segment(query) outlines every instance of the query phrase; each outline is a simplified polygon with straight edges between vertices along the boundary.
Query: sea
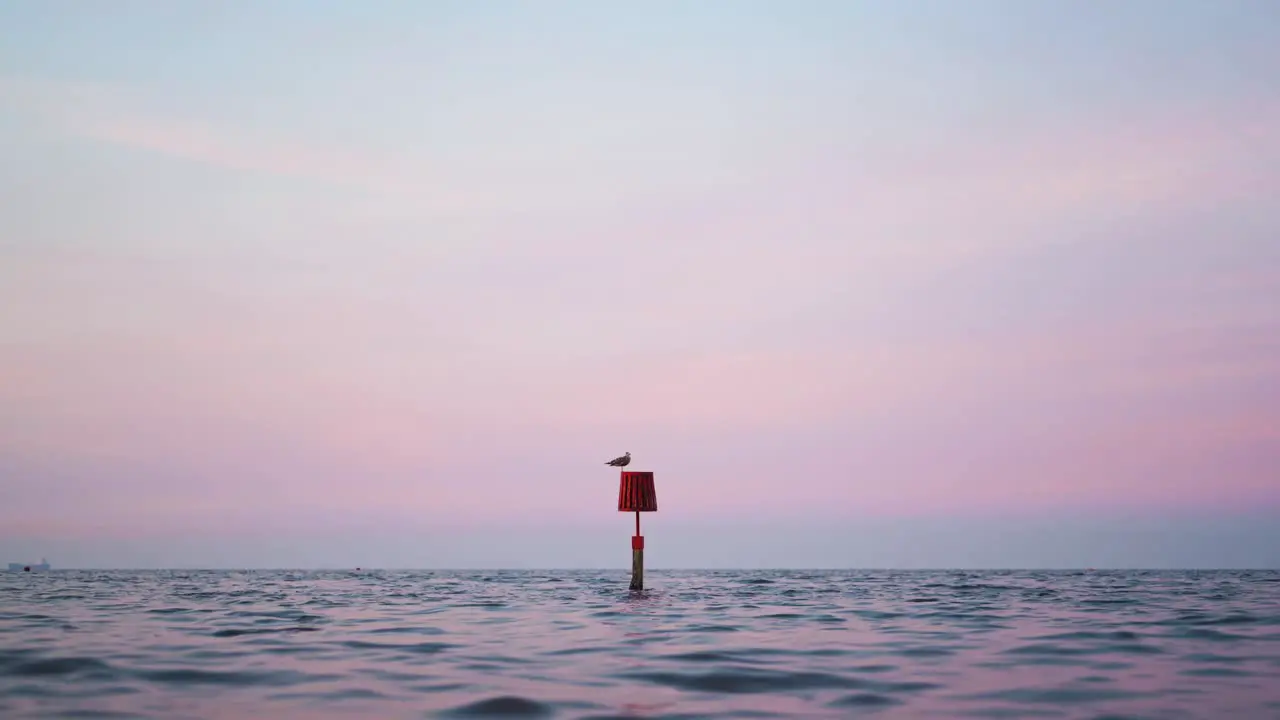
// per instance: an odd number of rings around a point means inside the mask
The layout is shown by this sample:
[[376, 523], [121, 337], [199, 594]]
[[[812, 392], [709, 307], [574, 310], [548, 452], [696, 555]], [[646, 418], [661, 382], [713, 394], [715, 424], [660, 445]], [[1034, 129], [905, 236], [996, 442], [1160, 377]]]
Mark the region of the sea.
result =
[[499, 717], [592, 718], [1199, 718], [1248, 720], [1280, 717], [1280, 571], [649, 571], [644, 592], [629, 592], [626, 571], [64, 571], [0, 573], [0, 718], [88, 718], [225, 719]]

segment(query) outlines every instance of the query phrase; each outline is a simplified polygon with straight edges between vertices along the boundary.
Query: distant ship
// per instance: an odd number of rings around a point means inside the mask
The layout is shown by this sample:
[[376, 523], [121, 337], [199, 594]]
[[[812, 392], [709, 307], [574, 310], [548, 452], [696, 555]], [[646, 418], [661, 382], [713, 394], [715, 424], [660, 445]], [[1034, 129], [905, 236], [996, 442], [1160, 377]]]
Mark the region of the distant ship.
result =
[[40, 564], [9, 563], [7, 568], [11, 571], [47, 571], [52, 568], [46, 559], [42, 558]]

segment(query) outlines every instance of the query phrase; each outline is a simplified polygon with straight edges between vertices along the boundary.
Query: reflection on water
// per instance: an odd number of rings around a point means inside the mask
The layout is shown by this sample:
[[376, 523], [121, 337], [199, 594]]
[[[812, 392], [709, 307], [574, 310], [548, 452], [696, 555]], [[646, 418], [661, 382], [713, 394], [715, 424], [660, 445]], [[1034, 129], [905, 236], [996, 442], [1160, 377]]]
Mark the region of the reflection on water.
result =
[[842, 717], [871, 713], [884, 718], [947, 717], [1280, 717], [1280, 572], [651, 572], [649, 592], [630, 594], [622, 572], [62, 572], [0, 575], [0, 717], [308, 718], [539, 717]]

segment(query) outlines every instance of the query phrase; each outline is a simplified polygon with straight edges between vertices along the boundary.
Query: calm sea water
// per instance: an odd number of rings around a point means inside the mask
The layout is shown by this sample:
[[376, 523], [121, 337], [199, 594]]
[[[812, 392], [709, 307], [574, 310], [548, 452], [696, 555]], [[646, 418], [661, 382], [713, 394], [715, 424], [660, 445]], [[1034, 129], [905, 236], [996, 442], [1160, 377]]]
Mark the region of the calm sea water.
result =
[[454, 572], [55, 572], [38, 574], [0, 573], [0, 717], [272, 718], [573, 717], [849, 717], [1280, 718], [1280, 572], [877, 572], [873, 571], [651, 572], [646, 593], [630, 594], [624, 572], [566, 571]]

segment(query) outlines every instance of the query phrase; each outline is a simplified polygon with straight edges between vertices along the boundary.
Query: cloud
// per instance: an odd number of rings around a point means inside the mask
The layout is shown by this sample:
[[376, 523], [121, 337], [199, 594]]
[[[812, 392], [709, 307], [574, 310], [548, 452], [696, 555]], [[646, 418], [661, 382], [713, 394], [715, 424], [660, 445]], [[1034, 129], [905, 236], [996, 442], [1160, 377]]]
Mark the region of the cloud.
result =
[[[815, 224], [826, 233], [847, 234], [849, 258], [867, 261], [883, 256], [929, 261], [1027, 242], [1041, 227], [1083, 213], [1098, 217], [1168, 206], [1209, 207], [1239, 200], [1261, 200], [1275, 179], [1272, 166], [1260, 159], [1280, 155], [1280, 139], [1269, 129], [1280, 124], [1280, 108], [1260, 101], [1143, 115], [1099, 112], [1087, 123], [991, 128], [962, 127], [931, 137], [905, 131], [848, 146], [776, 137], [768, 141], [791, 152], [772, 152], [773, 160], [712, 184], [675, 175], [626, 177], [600, 166], [591, 173], [556, 171], [571, 159], [542, 158], [530, 166], [500, 162], [477, 175], [462, 158], [442, 164], [412, 150], [393, 155], [355, 146], [309, 141], [305, 132], [258, 134], [245, 128], [217, 125], [168, 110], [155, 98], [118, 86], [50, 81], [0, 76], [0, 102], [73, 134], [222, 168], [323, 181], [372, 192], [350, 200], [382, 213], [389, 204], [437, 214], [550, 211], [588, 217], [600, 212], [652, 214], [657, 204], [663, 217], [694, 212], [749, 243], [752, 235], [802, 232]], [[601, 187], [606, 176], [617, 192]]]
[[[464, 122], [447, 137], [427, 126], [417, 133], [342, 143], [322, 139], [308, 129], [325, 123], [298, 110], [291, 118], [294, 127], [279, 125], [266, 129], [201, 118], [177, 110], [162, 97], [125, 86], [0, 75], [0, 106], [73, 136], [154, 153], [215, 168], [324, 183], [348, 190], [343, 205], [374, 217], [411, 215], [418, 218], [491, 218], [497, 215], [520, 217], [591, 213], [636, 204], [636, 197], [672, 196], [710, 186], [722, 186], [726, 176], [719, 156], [707, 148], [700, 165], [672, 175], [649, 153], [627, 149], [613, 131], [589, 143], [573, 141], [551, 149], [551, 138], [525, 138], [528, 128], [510, 119], [529, 107], [485, 112], [495, 123]], [[692, 149], [663, 147], [662, 151], [682, 160]], [[544, 132], [572, 135], [572, 131], [553, 126]], [[406, 109], [409, 114], [425, 112], [419, 105]], [[522, 138], [514, 146], [504, 133]], [[620, 118], [601, 118], [604, 125]]]
[[805, 154], [792, 160], [775, 174], [743, 187], [689, 199], [681, 208], [686, 218], [707, 218], [702, 233], [738, 237], [738, 244], [750, 246], [756, 238], [791, 242], [785, 250], [798, 253], [815, 233], [843, 239], [841, 246], [828, 248], [825, 259], [833, 271], [845, 271], [849, 265], [884, 265], [886, 261], [934, 265], [1058, 240], [1065, 225], [1087, 234], [1115, 221], [1247, 204], [1265, 208], [1271, 187], [1280, 179], [1270, 157], [1280, 156], [1280, 107], [1270, 104], [1241, 102], [1179, 115], [1100, 113], [1089, 124], [1019, 125], [1005, 131], [967, 128], [950, 130], [938, 139], [904, 135], [845, 148], [825, 147], [822, 155]]
[[307, 142], [303, 134], [258, 133], [245, 129], [218, 125], [158, 108], [155, 100], [129, 88], [106, 84], [50, 81], [0, 75], [0, 103], [37, 119], [41, 124], [80, 137], [156, 153], [217, 168], [323, 182], [397, 197], [403, 202], [416, 202], [428, 212], [453, 212], [487, 205], [484, 198], [456, 192], [449, 184], [409, 158], [385, 156], [365, 149]]

